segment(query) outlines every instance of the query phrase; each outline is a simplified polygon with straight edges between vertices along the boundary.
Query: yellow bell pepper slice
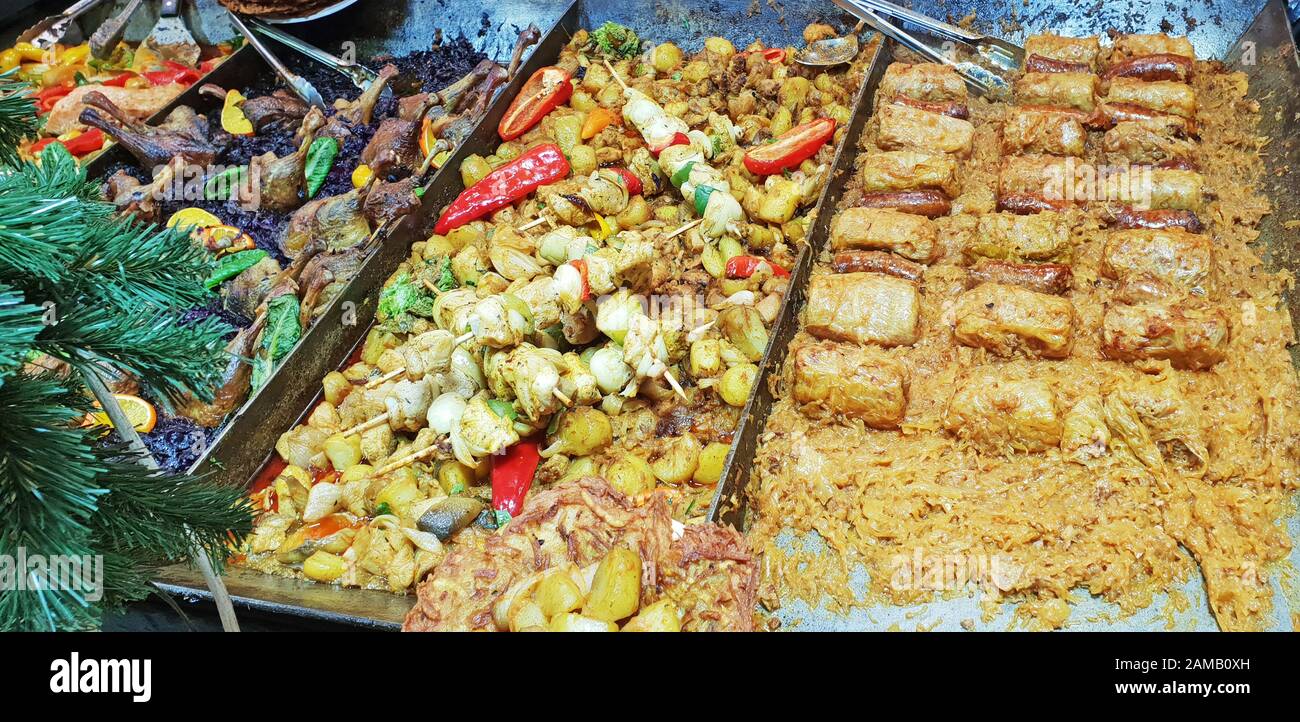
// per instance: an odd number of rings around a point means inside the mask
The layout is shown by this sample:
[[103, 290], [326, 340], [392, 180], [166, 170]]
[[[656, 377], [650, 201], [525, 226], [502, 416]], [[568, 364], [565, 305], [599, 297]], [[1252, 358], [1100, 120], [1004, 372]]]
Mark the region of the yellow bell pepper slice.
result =
[[221, 124], [223, 129], [233, 135], [252, 135], [254, 131], [251, 121], [245, 116], [240, 106], [246, 98], [238, 91], [232, 89], [227, 92], [221, 114]]

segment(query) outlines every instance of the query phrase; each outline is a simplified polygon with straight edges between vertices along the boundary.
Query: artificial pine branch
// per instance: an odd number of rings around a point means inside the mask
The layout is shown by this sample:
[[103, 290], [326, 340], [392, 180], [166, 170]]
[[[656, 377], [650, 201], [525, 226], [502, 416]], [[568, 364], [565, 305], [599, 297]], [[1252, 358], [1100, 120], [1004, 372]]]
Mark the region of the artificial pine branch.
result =
[[[0, 427], [0, 497], [5, 511], [0, 517], [0, 554], [16, 557], [21, 547], [27, 554], [81, 556], [91, 554], [89, 522], [105, 492], [96, 479], [103, 469], [84, 431], [75, 427], [89, 405], [85, 396], [69, 387], [65, 380], [51, 375], [31, 376], [21, 372], [10, 376], [0, 388], [0, 408], [5, 410]], [[80, 629], [95, 625], [99, 612], [74, 591], [46, 589], [0, 593], [0, 630]]]
[[[228, 539], [240, 540], [251, 528], [251, 510], [239, 489], [217, 485], [213, 480], [160, 474], [99, 374], [107, 367], [131, 373], [146, 387], [167, 397], [193, 394], [206, 400], [226, 360], [222, 339], [232, 329], [214, 319], [182, 325], [183, 312], [211, 298], [203, 283], [211, 266], [206, 254], [181, 233], [114, 217], [114, 206], [99, 199], [97, 187], [60, 143], [42, 150], [39, 165], [17, 161], [15, 142], [34, 126], [34, 108], [10, 85], [0, 82], [0, 167], [0, 203], [0, 410], [0, 554], [16, 555], [18, 548], [49, 557], [94, 555], [103, 561], [105, 598], [97, 601], [65, 588], [0, 594], [0, 629], [81, 629], [97, 626], [104, 607], [145, 596], [157, 565], [187, 557], [199, 562], [229, 628], [237, 628], [223, 584], [208, 567], [210, 556], [222, 562], [229, 553]], [[90, 402], [79, 380], [91, 387], [129, 446], [108, 443], [102, 431], [79, 427]], [[82, 377], [32, 376], [13, 369], [35, 349], [68, 362]], [[53, 324], [38, 305], [52, 302]]]
[[29, 85], [12, 79], [13, 70], [0, 75], [0, 166], [16, 164], [18, 158], [17, 147], [24, 137], [35, 135], [37, 124], [36, 112]]
[[25, 303], [21, 293], [0, 282], [0, 385], [3, 384], [4, 377], [16, 370], [24, 361], [30, 348], [38, 333], [42, 330], [41, 309]]

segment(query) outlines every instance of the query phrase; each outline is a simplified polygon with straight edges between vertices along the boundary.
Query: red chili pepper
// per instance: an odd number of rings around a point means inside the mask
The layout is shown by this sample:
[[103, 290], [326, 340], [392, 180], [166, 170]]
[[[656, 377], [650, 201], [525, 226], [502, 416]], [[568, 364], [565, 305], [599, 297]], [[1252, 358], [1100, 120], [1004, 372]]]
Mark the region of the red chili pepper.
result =
[[32, 143], [27, 150], [34, 156], [49, 145], [58, 141], [53, 138], [44, 138]]
[[72, 156], [81, 156], [102, 149], [106, 138], [100, 129], [91, 129], [67, 141], [61, 141]]
[[657, 157], [663, 150], [676, 145], [690, 145], [690, 138], [684, 133], [680, 132], [676, 132], [668, 142], [659, 146], [650, 146], [649, 149], [653, 155]]
[[568, 72], [557, 66], [547, 66], [536, 71], [527, 81], [519, 93], [513, 100], [499, 123], [498, 130], [500, 137], [507, 142], [518, 137], [534, 126], [547, 114], [571, 97], [574, 89]]
[[99, 84], [106, 86], [125, 87], [127, 81], [136, 76], [134, 72], [126, 71], [108, 80], [103, 81]]
[[540, 186], [558, 181], [570, 173], [570, 165], [557, 144], [547, 143], [536, 146], [509, 163], [490, 173], [477, 183], [463, 191], [445, 210], [435, 226], [435, 233], [441, 235], [524, 198]]
[[523, 440], [508, 448], [504, 454], [492, 457], [491, 483], [493, 508], [514, 515], [520, 511], [540, 462], [539, 442]]
[[732, 257], [726, 262], [725, 271], [727, 277], [733, 279], [742, 279], [751, 277], [758, 269], [761, 264], [767, 264], [772, 270], [775, 277], [789, 277], [790, 273], [785, 268], [766, 259], [755, 256], [742, 255]]
[[579, 271], [582, 284], [580, 298], [583, 302], [591, 299], [591, 294], [589, 280], [589, 266], [586, 259], [576, 259], [569, 262]]
[[780, 136], [773, 142], [750, 149], [744, 157], [744, 165], [751, 172], [757, 175], [773, 175], [796, 166], [817, 153], [819, 149], [833, 137], [836, 122], [830, 118], [822, 118], [795, 127]]
[[48, 113], [59, 100], [71, 93], [75, 86], [73, 85], [60, 85], [40, 91], [36, 97], [36, 105], [40, 114]]

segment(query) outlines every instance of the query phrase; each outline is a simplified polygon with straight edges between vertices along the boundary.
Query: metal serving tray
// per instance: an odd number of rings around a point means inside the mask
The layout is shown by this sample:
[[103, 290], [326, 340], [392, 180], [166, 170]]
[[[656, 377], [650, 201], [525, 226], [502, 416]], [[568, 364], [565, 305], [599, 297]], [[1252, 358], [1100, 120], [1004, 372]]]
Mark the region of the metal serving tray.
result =
[[[1300, 216], [1300, 199], [1289, 171], [1300, 166], [1300, 146], [1295, 118], [1300, 116], [1300, 61], [1283, 0], [1228, 5], [1206, 0], [1186, 3], [1179, 17], [1169, 17], [1163, 1], [1146, 0], [1082, 7], [1030, 0], [1015, 10], [1001, 3], [917, 0], [911, 7], [934, 17], [958, 19], [973, 13], [981, 30], [1019, 42], [1028, 33], [1051, 29], [1070, 35], [1101, 34], [1112, 28], [1130, 32], [1164, 32], [1189, 36], [1201, 57], [1215, 57], [1250, 76], [1250, 97], [1261, 104], [1260, 134], [1272, 139], [1264, 152], [1267, 172], [1259, 190], [1273, 203], [1273, 212], [1259, 224], [1266, 265], [1300, 272], [1296, 230], [1283, 224]], [[828, 183], [821, 202], [832, 210], [818, 217], [792, 276], [792, 283], [762, 362], [755, 392], [746, 405], [709, 517], [745, 529], [747, 490], [760, 437], [775, 399], [772, 381], [781, 373], [789, 342], [797, 332], [812, 262], [825, 243], [834, 201], [843, 187], [847, 174]], [[775, 614], [785, 628], [805, 631], [911, 629], [960, 630], [962, 620], [981, 620], [981, 611], [972, 597], [910, 606], [883, 605], [839, 614], [798, 601], [788, 603]], [[1078, 607], [1071, 629], [1130, 630], [1163, 630], [1171, 623], [1162, 600], [1133, 616], [1116, 622], [1116, 608], [1091, 597]], [[1175, 629], [1216, 630], [1199, 577], [1194, 576], [1182, 590], [1192, 602], [1189, 610], [1172, 618]], [[1290, 603], [1297, 593], [1282, 587], [1283, 574], [1273, 574], [1275, 590], [1274, 629], [1291, 630]], [[864, 86], [865, 108], [871, 108], [876, 87], [894, 48], [891, 41]], [[854, 156], [867, 112], [858, 112], [850, 129], [852, 145], [841, 149], [841, 155]], [[1011, 605], [1004, 605], [1002, 613], [988, 624], [976, 622], [976, 629], [1007, 629], [1011, 623]], [[778, 541], [795, 545], [820, 544], [817, 537], [796, 538], [793, 533]], [[1286, 524], [1293, 540], [1300, 539], [1300, 515], [1292, 515]], [[1293, 293], [1286, 299], [1293, 318], [1300, 318], [1300, 297]], [[861, 571], [850, 580], [854, 590], [865, 590], [866, 575]], [[1300, 547], [1292, 552], [1289, 566], [1300, 569]], [[1300, 349], [1292, 347], [1293, 360], [1300, 368]]]
[[[321, 377], [340, 366], [362, 340], [373, 319], [378, 290], [389, 275], [408, 257], [410, 243], [420, 239], [438, 212], [463, 189], [456, 169], [468, 154], [490, 155], [499, 143], [495, 126], [526, 79], [537, 69], [553, 61], [577, 29], [596, 27], [608, 20], [626, 24], [653, 41], [674, 41], [688, 48], [699, 47], [706, 36], [720, 35], [741, 46], [759, 38], [771, 43], [802, 45], [802, 27], [815, 20], [830, 20], [847, 29], [855, 23], [852, 18], [822, 0], [799, 0], [783, 3], [779, 9], [743, 0], [688, 2], [677, 0], [633, 4], [604, 0], [580, 0], [572, 4], [552, 3], [510, 4], [509, 15], [499, 4], [491, 10], [498, 17], [508, 17], [513, 33], [532, 22], [549, 30], [510, 84], [501, 93], [473, 133], [451, 157], [426, 190], [421, 211], [400, 224], [312, 328], [266, 386], [234, 415], [208, 452], [196, 463], [196, 471], [212, 473], [230, 483], [246, 485], [272, 456], [277, 437], [297, 423], [318, 399]], [[226, 584], [237, 605], [267, 612], [382, 629], [397, 629], [415, 598], [378, 591], [344, 589], [237, 568], [229, 568]], [[209, 598], [199, 574], [181, 564], [163, 569], [158, 580], [164, 591], [186, 598]], [[433, 24], [417, 26], [397, 22], [390, 31], [408, 39], [411, 30], [431, 37]], [[867, 95], [859, 93], [849, 142], [854, 142], [863, 122], [860, 111]], [[840, 149], [835, 168], [844, 169], [854, 153]], [[357, 39], [360, 48], [369, 42]], [[821, 202], [833, 197], [823, 193]]]

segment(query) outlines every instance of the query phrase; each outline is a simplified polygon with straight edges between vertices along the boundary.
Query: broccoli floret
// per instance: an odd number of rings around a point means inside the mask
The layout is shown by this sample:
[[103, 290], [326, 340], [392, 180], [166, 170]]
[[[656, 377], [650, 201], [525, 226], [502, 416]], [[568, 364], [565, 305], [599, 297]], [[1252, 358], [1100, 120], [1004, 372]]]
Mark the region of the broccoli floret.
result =
[[607, 54], [619, 58], [624, 58], [634, 56], [640, 52], [641, 40], [637, 34], [629, 28], [611, 21], [608, 21], [591, 33], [592, 38], [597, 48]]

